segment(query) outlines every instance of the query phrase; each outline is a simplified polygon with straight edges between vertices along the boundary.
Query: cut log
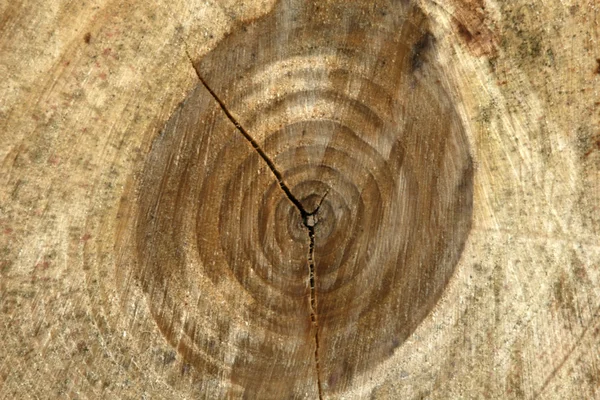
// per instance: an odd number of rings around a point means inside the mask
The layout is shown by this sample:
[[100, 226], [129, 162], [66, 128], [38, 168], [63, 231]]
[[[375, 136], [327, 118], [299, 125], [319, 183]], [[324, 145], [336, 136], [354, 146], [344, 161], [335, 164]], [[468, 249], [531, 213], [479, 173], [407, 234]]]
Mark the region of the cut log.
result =
[[[117, 243], [135, 243], [133, 264], [158, 325], [167, 338], [200, 373], [224, 377], [243, 388], [244, 395], [254, 398], [300, 398], [312, 389], [314, 397], [346, 391], [356, 374], [363, 373], [394, 353], [433, 307], [453, 272], [470, 226], [472, 206], [472, 163], [464, 128], [442, 84], [441, 73], [427, 56], [434, 42], [422, 11], [411, 5], [384, 12], [365, 3], [339, 2], [311, 5], [293, 1], [280, 3], [272, 12], [228, 36], [214, 50], [194, 63], [201, 84], [185, 99], [153, 144], [137, 192], [142, 194], [130, 212], [131, 241], [117, 236]], [[190, 292], [200, 292], [196, 307], [184, 307], [185, 297]], [[219, 304], [210, 300], [218, 296], [225, 300]]]
[[57, 1], [43, 11], [26, 2], [0, 7], [1, 121], [0, 264], [0, 392], [5, 397], [166, 398], [594, 398], [599, 396], [600, 231], [599, 58], [595, 6], [469, 0], [415, 1], [281, 0], [274, 2], [177, 3], [131, 6], [100, 2], [90, 9]]

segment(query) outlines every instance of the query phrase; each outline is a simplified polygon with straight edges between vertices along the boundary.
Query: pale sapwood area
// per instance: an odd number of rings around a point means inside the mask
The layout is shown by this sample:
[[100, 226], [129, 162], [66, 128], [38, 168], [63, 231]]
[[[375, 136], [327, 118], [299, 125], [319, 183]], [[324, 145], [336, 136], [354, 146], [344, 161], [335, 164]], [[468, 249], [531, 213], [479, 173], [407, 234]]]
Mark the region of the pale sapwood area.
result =
[[0, 398], [302, 398], [445, 399], [452, 398], [561, 399], [600, 399], [600, 6], [596, 2], [444, 0], [180, 2], [176, 1], [135, 4], [115, 2], [5, 2], [0, 9]]

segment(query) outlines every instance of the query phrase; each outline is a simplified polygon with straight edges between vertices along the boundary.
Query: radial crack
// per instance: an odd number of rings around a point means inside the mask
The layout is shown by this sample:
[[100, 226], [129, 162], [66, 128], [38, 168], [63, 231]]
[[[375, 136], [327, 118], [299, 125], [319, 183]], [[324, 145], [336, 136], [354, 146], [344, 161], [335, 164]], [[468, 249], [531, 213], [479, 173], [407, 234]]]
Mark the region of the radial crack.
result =
[[[308, 259], [309, 263], [309, 274], [310, 296], [310, 307], [311, 311], [310, 316], [315, 332], [314, 338], [315, 342], [315, 363], [317, 375], [317, 380], [319, 396], [319, 400], [323, 398], [322, 387], [320, 376], [319, 337], [319, 331], [317, 315], [317, 301], [315, 279], [315, 265], [314, 258], [315, 236], [315, 226], [318, 221], [314, 221], [315, 225], [309, 225], [305, 223], [309, 233], [310, 244], [309, 247], [309, 255]], [[313, 212], [313, 214], [317, 212], [319, 207]]]
[[317, 223], [316, 215], [324, 199], [328, 193], [327, 191], [315, 209], [311, 212], [306, 211], [303, 205], [293, 194], [289, 188], [285, 183], [282, 175], [276, 167], [274, 163], [255, 140], [235, 118], [228, 109], [225, 104], [212, 89], [203, 78], [186, 49], [186, 54], [195, 71], [197, 77], [205, 88], [219, 105], [222, 110], [230, 121], [245, 138], [259, 155], [265, 162], [275, 177], [280, 187], [290, 201], [300, 213], [304, 226], [307, 230], [309, 238], [309, 252], [308, 256], [310, 296], [309, 302], [310, 312], [310, 318], [315, 332], [314, 336], [315, 346], [315, 362], [319, 399], [323, 398], [322, 386], [320, 376], [319, 343], [317, 309], [316, 279], [314, 258], [315, 236], [315, 227]]

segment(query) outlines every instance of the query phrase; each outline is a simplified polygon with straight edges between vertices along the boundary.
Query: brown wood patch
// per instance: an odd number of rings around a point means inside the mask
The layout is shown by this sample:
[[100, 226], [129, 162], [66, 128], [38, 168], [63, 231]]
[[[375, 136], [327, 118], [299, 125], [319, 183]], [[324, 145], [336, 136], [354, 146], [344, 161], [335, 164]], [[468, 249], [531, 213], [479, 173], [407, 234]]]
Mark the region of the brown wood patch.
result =
[[166, 339], [204, 379], [229, 379], [249, 398], [298, 398], [322, 396], [347, 389], [355, 378], [393, 354], [433, 308], [452, 274], [470, 229], [473, 186], [473, 168], [464, 129], [441, 82], [443, 72], [435, 65], [434, 40], [428, 30], [426, 17], [411, 3], [326, 1], [313, 4], [297, 1], [282, 1], [270, 14], [234, 31], [204, 58], [193, 61], [200, 81], [155, 139], [141, 175], [133, 180], [128, 223], [122, 232], [133, 232], [135, 247], [132, 264], [124, 266], [145, 291], [153, 316]]

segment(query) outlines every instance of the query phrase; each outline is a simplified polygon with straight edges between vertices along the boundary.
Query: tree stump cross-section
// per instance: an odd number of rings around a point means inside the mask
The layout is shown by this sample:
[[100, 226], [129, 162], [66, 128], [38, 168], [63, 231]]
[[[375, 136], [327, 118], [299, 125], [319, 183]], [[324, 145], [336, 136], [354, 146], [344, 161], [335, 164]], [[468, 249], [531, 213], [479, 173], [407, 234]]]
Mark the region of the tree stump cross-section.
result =
[[[468, 141], [445, 85], [445, 75], [430, 52], [436, 42], [429, 30], [427, 16], [413, 4], [403, 1], [374, 5], [363, 2], [332, 1], [313, 3], [289, 0], [280, 2], [270, 13], [231, 32], [207, 55], [197, 59], [189, 53], [200, 82], [175, 112], [153, 142], [142, 172], [131, 178], [129, 202], [122, 206], [129, 217], [116, 238], [126, 273], [142, 286], [153, 316], [164, 337], [202, 376], [231, 381], [241, 395], [252, 398], [320, 398], [345, 391], [356, 377], [380, 363], [407, 339], [436, 303], [453, 273], [471, 226], [473, 170]], [[200, 300], [190, 305], [190, 292]], [[125, 241], [136, 245], [119, 247]]]

